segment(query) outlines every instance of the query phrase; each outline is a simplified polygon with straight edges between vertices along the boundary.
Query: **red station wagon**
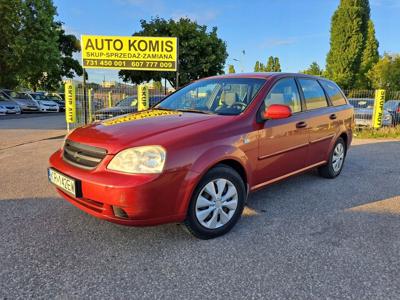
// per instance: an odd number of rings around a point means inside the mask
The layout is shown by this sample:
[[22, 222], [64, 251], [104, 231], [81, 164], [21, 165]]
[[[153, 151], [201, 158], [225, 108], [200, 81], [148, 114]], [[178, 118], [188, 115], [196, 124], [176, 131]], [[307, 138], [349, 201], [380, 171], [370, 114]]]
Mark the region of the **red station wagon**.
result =
[[205, 239], [217, 237], [229, 231], [240, 217], [249, 193], [272, 183], [316, 167], [322, 177], [333, 178], [341, 173], [347, 150], [351, 143], [354, 124], [353, 109], [338, 86], [333, 82], [322, 78], [299, 74], [275, 73], [225, 75], [207, 78], [192, 83], [177, 91], [149, 110], [125, 115], [78, 128], [68, 135], [62, 147], [50, 157], [49, 180], [55, 184], [60, 195], [82, 210], [94, 216], [123, 225], [142, 226], [174, 222], [183, 222], [191, 233], [199, 238]]

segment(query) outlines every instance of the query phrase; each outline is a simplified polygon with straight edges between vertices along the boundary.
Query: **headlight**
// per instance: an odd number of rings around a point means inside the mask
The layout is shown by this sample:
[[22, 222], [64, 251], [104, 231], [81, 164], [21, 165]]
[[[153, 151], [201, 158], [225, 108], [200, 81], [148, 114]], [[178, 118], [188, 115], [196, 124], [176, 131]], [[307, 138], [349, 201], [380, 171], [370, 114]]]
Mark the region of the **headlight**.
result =
[[160, 146], [143, 146], [141, 147], [129, 148], [118, 153], [110, 162], [107, 167], [108, 169], [122, 172], [134, 174], [157, 173], [161, 173], [163, 170], [166, 158], [166, 152], [164, 148]]
[[5, 109], [5, 106], [0, 105], [0, 109]]

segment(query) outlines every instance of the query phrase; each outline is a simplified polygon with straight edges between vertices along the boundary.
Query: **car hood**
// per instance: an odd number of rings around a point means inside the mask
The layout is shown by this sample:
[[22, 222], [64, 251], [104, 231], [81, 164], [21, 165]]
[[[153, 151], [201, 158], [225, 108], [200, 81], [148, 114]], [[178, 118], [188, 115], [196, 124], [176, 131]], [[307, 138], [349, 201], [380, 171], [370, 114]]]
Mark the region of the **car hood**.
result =
[[14, 98], [12, 99], [20, 105], [32, 105], [37, 106], [37, 103], [36, 105], [35, 101], [28, 99], [22, 99]]
[[184, 128], [186, 134], [190, 132], [194, 134], [200, 131], [208, 125], [217, 126], [221, 121], [231, 117], [194, 113], [187, 113], [175, 111], [169, 111], [153, 109], [112, 118], [104, 121], [94, 123], [74, 130], [67, 138], [73, 141], [107, 149], [109, 154], [114, 154], [126, 148], [146, 144], [163, 145], [180, 135], [177, 133]]
[[17, 107], [18, 105], [18, 104], [12, 101], [0, 101], [0, 106], [12, 106]]
[[36, 100], [40, 103], [38, 104], [51, 105], [59, 105], [55, 102], [50, 100]]

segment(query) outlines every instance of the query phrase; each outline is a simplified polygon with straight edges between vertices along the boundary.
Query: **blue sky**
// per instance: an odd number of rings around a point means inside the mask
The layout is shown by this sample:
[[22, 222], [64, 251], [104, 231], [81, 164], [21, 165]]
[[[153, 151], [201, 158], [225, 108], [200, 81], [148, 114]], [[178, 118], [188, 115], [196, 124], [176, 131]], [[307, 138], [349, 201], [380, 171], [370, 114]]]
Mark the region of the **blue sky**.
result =
[[[217, 26], [219, 36], [227, 43], [228, 57], [227, 64], [234, 64], [237, 72], [243, 71], [247, 72], [252, 71], [256, 60], [265, 62], [270, 55], [279, 56], [283, 71], [296, 72], [306, 68], [311, 62], [316, 61], [324, 68], [326, 55], [329, 49], [329, 41], [330, 19], [340, 0], [266, 0], [262, 1], [216, 0], [191, 1], [157, 0], [99, 0], [95, 1], [71, 0], [54, 0], [58, 13], [58, 19], [64, 22], [66, 31], [73, 34], [114, 35], [130, 35], [140, 29], [140, 19], [149, 19], [153, 16], [177, 19], [181, 17], [187, 17], [210, 27]], [[370, 0], [372, 18], [375, 24], [377, 37], [380, 43], [379, 52], [400, 53], [400, 0]], [[89, 81], [101, 82], [105, 76], [106, 80], [118, 80], [117, 71], [107, 70], [89, 70]], [[241, 54], [244, 49], [246, 54]]]

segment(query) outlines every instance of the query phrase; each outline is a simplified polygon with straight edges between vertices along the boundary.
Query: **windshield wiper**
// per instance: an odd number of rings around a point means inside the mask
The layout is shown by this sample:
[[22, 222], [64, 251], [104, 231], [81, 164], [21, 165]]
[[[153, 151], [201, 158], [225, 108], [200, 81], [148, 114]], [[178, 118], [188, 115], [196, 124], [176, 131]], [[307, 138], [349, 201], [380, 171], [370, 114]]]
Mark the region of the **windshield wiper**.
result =
[[213, 112], [209, 111], [200, 110], [194, 109], [177, 109], [177, 111], [186, 112], [198, 113], [207, 114], [214, 114]]

